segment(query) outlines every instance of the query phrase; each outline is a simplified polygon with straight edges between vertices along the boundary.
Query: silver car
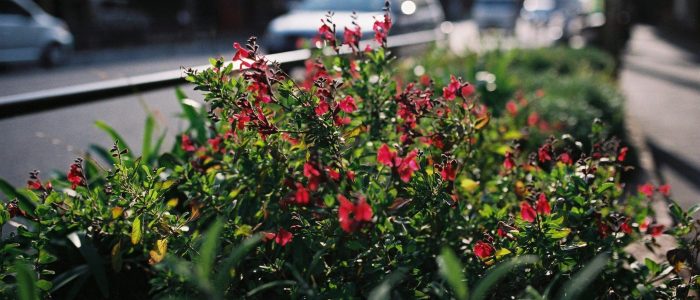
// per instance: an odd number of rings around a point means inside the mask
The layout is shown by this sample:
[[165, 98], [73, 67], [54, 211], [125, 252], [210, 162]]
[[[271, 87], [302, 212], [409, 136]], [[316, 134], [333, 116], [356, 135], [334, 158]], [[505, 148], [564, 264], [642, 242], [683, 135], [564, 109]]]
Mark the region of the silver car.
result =
[[[357, 21], [363, 34], [363, 39], [370, 39], [373, 34], [372, 27], [376, 18], [381, 18], [383, 14], [384, 1], [376, 0], [302, 0], [294, 5], [289, 12], [272, 20], [269, 24], [262, 40], [262, 45], [270, 53], [297, 49], [303, 46], [304, 41], [314, 38], [318, 34], [318, 30], [328, 10], [334, 13], [333, 20], [337, 27], [339, 38], [345, 26], [351, 27], [352, 13], [357, 12]], [[438, 0], [391, 0], [391, 9], [393, 25], [391, 34], [404, 33], [414, 31], [433, 29], [438, 28], [444, 20], [444, 14]]]
[[520, 9], [518, 0], [476, 0], [473, 5], [472, 10], [472, 16], [477, 25], [480, 32], [489, 28], [493, 28], [504, 29], [507, 34], [514, 34], [516, 23]]
[[49, 67], [61, 63], [67, 58], [67, 54], [72, 50], [74, 39], [65, 22], [50, 15], [30, 0], [0, 0], [0, 63], [27, 61], [39, 61], [45, 66]]

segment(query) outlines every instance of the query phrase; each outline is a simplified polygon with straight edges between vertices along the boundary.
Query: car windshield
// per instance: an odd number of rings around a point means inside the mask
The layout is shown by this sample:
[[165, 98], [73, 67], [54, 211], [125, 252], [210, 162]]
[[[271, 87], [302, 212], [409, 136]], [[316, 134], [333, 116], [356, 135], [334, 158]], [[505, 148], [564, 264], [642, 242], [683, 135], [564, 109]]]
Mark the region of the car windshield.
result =
[[296, 10], [318, 11], [382, 11], [384, 1], [358, 0], [305, 0], [298, 5]]
[[530, 11], [540, 11], [538, 10], [545, 11], [552, 10], [555, 8], [556, 4], [554, 0], [527, 0], [524, 2], [524, 6], [525, 10]]

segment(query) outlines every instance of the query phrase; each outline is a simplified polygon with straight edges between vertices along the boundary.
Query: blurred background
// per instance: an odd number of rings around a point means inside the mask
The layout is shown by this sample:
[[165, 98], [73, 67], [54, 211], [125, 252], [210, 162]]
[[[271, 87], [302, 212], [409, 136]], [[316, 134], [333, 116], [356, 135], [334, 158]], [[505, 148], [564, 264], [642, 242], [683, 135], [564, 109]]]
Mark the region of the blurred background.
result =
[[[0, 103], [11, 100], [11, 96], [53, 89], [69, 90], [77, 85], [103, 82], [206, 64], [209, 57], [222, 56], [228, 59], [233, 55], [232, 42], [243, 42], [251, 35], [258, 36], [264, 52], [275, 53], [307, 46], [316, 33], [327, 10], [333, 10], [340, 35], [344, 26], [350, 26], [353, 10], [366, 39], [371, 37], [373, 19], [382, 15], [383, 0], [148, 0], [0, 0]], [[687, 194], [688, 202], [696, 202], [696, 194], [700, 189], [700, 87], [700, 0], [392, 0], [393, 34], [432, 30], [434, 34], [447, 37], [447, 44], [455, 53], [476, 52], [497, 48], [528, 48], [558, 45], [575, 48], [598, 47], [612, 54], [618, 62], [620, 86], [626, 97], [629, 123], [636, 124], [642, 144], [651, 149], [656, 170], [667, 178], [679, 178], [676, 191]], [[30, 170], [62, 170], [94, 143], [106, 148], [112, 140], [94, 125], [96, 120], [102, 120], [116, 128], [130, 145], [139, 145], [147, 110], [155, 115], [161, 129], [173, 134], [184, 126], [176, 116], [180, 112], [172, 87], [143, 93], [136, 90], [130, 96], [106, 97], [103, 101], [34, 113], [29, 105], [23, 115], [0, 118], [0, 131], [3, 145], [0, 149], [0, 177], [16, 185], [24, 184]], [[193, 100], [200, 100], [190, 87], [184, 87]], [[165, 143], [172, 143], [173, 137], [169, 136]]]

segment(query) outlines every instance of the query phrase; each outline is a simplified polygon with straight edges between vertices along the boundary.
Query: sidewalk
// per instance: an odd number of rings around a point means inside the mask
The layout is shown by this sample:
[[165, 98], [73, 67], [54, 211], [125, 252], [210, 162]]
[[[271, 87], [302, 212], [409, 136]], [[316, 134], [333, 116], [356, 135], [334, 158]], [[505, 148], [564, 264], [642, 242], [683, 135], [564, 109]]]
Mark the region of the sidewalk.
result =
[[685, 209], [700, 202], [700, 43], [689, 38], [684, 39], [667, 32], [660, 31], [651, 26], [637, 25], [633, 30], [627, 49], [622, 58], [623, 62], [620, 77], [620, 84], [627, 100], [626, 107], [627, 118], [632, 135], [640, 149], [641, 164], [648, 176], [647, 180], [655, 184], [669, 183], [672, 188], [672, 197]]

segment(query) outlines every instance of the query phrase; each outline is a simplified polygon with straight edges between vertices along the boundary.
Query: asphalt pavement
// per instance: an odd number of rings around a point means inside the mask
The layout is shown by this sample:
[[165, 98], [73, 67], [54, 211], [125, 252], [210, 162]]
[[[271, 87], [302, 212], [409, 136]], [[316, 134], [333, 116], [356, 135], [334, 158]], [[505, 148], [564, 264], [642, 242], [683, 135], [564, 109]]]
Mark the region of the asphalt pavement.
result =
[[647, 180], [656, 185], [666, 183], [671, 185], [673, 198], [686, 208], [700, 202], [700, 132], [700, 43], [695, 39], [649, 26], [638, 25], [633, 28], [631, 39], [623, 56], [623, 63], [620, 75], [620, 84], [626, 98], [626, 108], [627, 120], [638, 148], [642, 150], [641, 157], [642, 167], [649, 173]]

